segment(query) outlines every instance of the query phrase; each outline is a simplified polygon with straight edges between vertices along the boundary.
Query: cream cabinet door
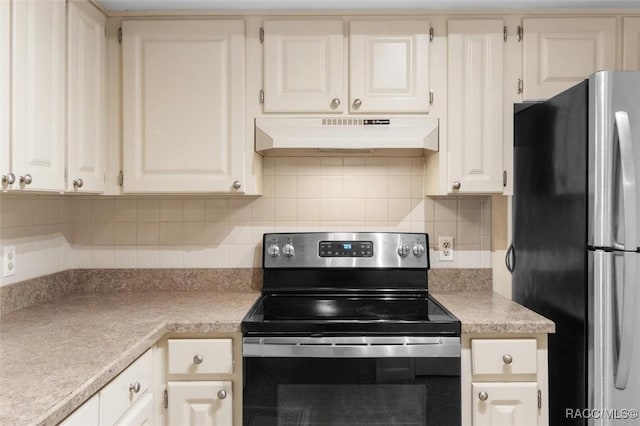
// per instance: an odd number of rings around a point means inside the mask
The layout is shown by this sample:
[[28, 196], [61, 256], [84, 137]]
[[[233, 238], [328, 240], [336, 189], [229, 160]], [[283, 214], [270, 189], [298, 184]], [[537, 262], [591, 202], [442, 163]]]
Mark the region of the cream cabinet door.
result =
[[450, 192], [473, 193], [502, 192], [503, 150], [503, 55], [504, 48], [503, 33], [504, 24], [502, 20], [449, 20], [448, 25], [448, 67], [449, 71], [448, 88], [448, 186]]
[[615, 70], [615, 58], [616, 46], [614, 17], [597, 17], [583, 18], [537, 18], [523, 19], [524, 32], [523, 49], [523, 64], [524, 96], [525, 100], [547, 99], [578, 83], [597, 70]]
[[8, 175], [11, 171], [10, 156], [10, 87], [11, 82], [10, 77], [10, 66], [11, 62], [10, 47], [11, 34], [10, 5], [9, 1], [0, 1], [0, 177], [4, 177], [0, 182], [0, 189], [5, 189], [11, 187], [8, 181]]
[[13, 186], [27, 190], [50, 191], [62, 191], [64, 186], [65, 114], [65, 0], [13, 0], [12, 5], [12, 94], [11, 121], [12, 161], [11, 168], [18, 180]]
[[67, 84], [68, 90], [67, 115], [67, 190], [77, 192], [103, 192], [105, 184], [105, 172], [107, 156], [106, 145], [106, 39], [105, 31], [106, 17], [92, 5], [86, 2], [81, 3], [71, 2], [68, 6], [68, 59]]
[[538, 388], [537, 383], [494, 383], [489, 382], [485, 383], [472, 383], [473, 426], [534, 426], [538, 424], [537, 392]]
[[73, 413], [60, 423], [60, 426], [99, 426], [99, 395], [96, 394], [73, 412]]
[[264, 22], [264, 112], [309, 112], [328, 113], [345, 111], [345, 65], [344, 42], [344, 22], [340, 20], [272, 20]]
[[114, 425], [117, 426], [151, 426], [157, 423], [155, 420], [154, 411], [154, 400], [152, 392], [148, 391], [131, 407], [127, 411]]
[[233, 422], [232, 386], [230, 382], [168, 382], [168, 426], [194, 426], [198, 425], [231, 426]]
[[623, 70], [640, 70], [640, 17], [625, 17], [623, 20]]
[[240, 20], [158, 20], [154, 21], [123, 21], [123, 192], [241, 192], [244, 173], [244, 22]]
[[350, 111], [356, 113], [380, 112], [403, 113], [423, 113], [429, 111], [429, 65], [428, 42], [429, 22], [424, 20], [389, 20], [367, 21], [354, 20], [350, 22]]

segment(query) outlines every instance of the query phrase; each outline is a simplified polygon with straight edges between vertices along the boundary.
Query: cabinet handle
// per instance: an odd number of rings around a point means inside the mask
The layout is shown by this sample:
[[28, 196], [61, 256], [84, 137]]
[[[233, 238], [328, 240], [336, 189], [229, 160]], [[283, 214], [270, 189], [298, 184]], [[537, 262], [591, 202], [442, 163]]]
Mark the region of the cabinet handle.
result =
[[76, 188], [81, 188], [83, 185], [83, 180], [81, 178], [77, 178], [79, 179], [73, 180], [73, 186]]
[[226, 398], [227, 396], [227, 394], [225, 390], [219, 390], [217, 393], [218, 398], [221, 399], [221, 400]]
[[508, 354], [504, 354], [502, 360], [503, 358], [503, 362], [508, 365], [512, 363], [513, 359], [514, 358], [510, 355]]
[[359, 109], [361, 107], [362, 103], [363, 102], [359, 99], [355, 99], [353, 102], [353, 108], [355, 109]]
[[20, 183], [23, 184], [28, 185], [32, 183], [32, 176], [29, 174], [25, 174], [24, 176], [20, 176]]
[[341, 102], [339, 98], [334, 98], [331, 102], [331, 107], [335, 109], [336, 108], [340, 106]]
[[486, 401], [488, 399], [488, 395], [487, 392], [483, 391], [481, 391], [478, 395], [479, 399], [482, 401]]
[[203, 357], [200, 355], [195, 355], [193, 358], [193, 363], [197, 365], [201, 364], [203, 361]]
[[234, 181], [232, 185], [233, 188], [236, 189], [240, 189], [242, 185], [239, 181]]
[[455, 190], [459, 190], [461, 187], [461, 183], [459, 181], [455, 181], [452, 186], [453, 189]]
[[14, 174], [10, 172], [6, 175], [2, 175], [2, 183], [12, 184], [14, 183], [16, 179]]
[[130, 385], [129, 387], [129, 391], [134, 391], [132, 392], [137, 393], [140, 391], [141, 387], [141, 386], [140, 382], [136, 381], [135, 383]]

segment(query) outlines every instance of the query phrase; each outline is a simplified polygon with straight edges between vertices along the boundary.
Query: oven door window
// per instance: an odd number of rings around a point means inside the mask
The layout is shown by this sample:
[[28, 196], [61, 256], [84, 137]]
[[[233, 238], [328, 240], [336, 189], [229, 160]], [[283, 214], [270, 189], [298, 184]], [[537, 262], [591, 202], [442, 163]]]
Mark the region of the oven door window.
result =
[[346, 359], [304, 358], [244, 358], [245, 378], [243, 407], [243, 425], [248, 426], [296, 426], [309, 425], [354, 426], [358, 425], [455, 426], [460, 425], [460, 358], [388, 358]]

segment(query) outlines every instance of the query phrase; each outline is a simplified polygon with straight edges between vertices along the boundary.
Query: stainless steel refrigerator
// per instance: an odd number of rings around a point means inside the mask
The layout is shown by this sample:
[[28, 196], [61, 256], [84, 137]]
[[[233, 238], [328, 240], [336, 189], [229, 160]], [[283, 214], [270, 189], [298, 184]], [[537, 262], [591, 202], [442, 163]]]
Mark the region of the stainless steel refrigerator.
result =
[[583, 82], [544, 102], [515, 104], [513, 228], [513, 241], [506, 261], [512, 271], [514, 300], [551, 319], [556, 323], [556, 333], [549, 336], [549, 385], [550, 425], [607, 425], [616, 426], [639, 425], [640, 393], [640, 222], [640, 72], [603, 72], [595, 73]]

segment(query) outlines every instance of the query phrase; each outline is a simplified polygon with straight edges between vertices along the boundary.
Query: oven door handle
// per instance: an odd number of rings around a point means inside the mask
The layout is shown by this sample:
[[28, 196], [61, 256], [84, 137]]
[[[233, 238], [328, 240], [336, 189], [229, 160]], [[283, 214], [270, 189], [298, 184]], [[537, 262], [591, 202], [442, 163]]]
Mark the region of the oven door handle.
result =
[[243, 357], [322, 358], [396, 358], [400, 357], [423, 358], [460, 357], [460, 350], [461, 346], [459, 337], [365, 337], [247, 337], [243, 338]]

